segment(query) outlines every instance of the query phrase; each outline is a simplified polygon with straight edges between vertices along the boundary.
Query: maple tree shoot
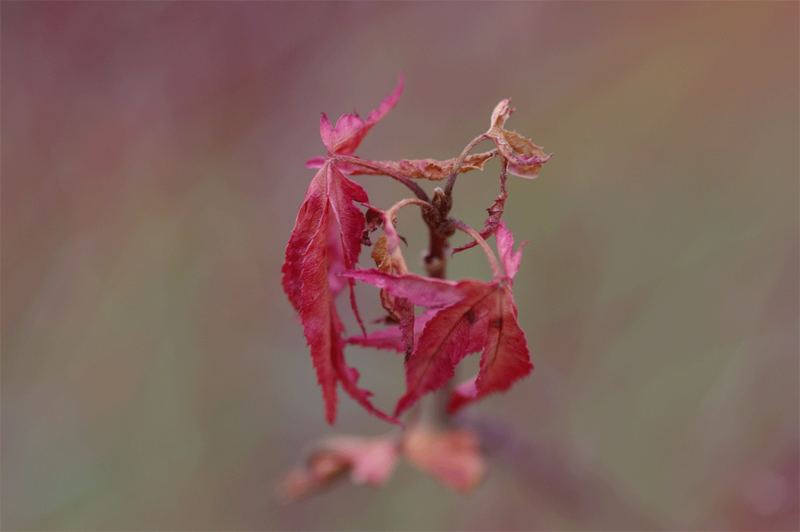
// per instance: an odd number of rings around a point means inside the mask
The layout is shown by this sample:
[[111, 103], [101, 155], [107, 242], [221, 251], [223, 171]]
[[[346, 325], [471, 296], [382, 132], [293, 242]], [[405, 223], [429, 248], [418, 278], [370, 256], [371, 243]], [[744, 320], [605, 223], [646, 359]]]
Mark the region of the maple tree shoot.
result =
[[[354, 154], [369, 131], [395, 107], [403, 91], [402, 78], [392, 92], [364, 119], [354, 112], [342, 115], [333, 123], [322, 112], [319, 132], [327, 155], [310, 159], [305, 166], [315, 169], [286, 248], [282, 286], [300, 319], [322, 393], [326, 420], [333, 425], [337, 414], [337, 389], [341, 389], [373, 416], [401, 426], [401, 418], [425, 395], [442, 389], [450, 394], [444, 409], [451, 414], [491, 394], [506, 390], [533, 370], [528, 342], [520, 325], [512, 288], [523, 254], [503, 220], [508, 195], [508, 174], [532, 180], [551, 157], [530, 139], [504, 127], [513, 110], [508, 99], [498, 102], [491, 115], [489, 129], [471, 140], [457, 157], [445, 160], [427, 159], [365, 160]], [[432, 431], [410, 426], [399, 437], [369, 439], [349, 437], [326, 440], [309, 460], [308, 466], [290, 478], [288, 491], [297, 495], [326, 484], [333, 474], [349, 470], [354, 481], [379, 485], [388, 478], [398, 456], [403, 453], [409, 460], [456, 489], [473, 487], [483, 469], [473, 434], [464, 431]], [[372, 403], [372, 393], [359, 383], [359, 372], [344, 359], [347, 344], [405, 353], [405, 391], [389, 414]], [[488, 216], [479, 231], [452, 216], [454, 188], [461, 174], [482, 169], [494, 157], [500, 159], [499, 192], [487, 209]], [[411, 213], [417, 209], [430, 234], [423, 275], [410, 272], [395, 225], [400, 212]], [[482, 248], [493, 274], [490, 280], [444, 278], [449, 257], [475, 246]], [[385, 176], [405, 186], [413, 196], [402, 198], [385, 210], [370, 204], [366, 190], [352, 178], [359, 175]], [[354, 291], [356, 282], [378, 287], [380, 303], [386, 314], [377, 330], [367, 331], [358, 309]], [[460, 361], [473, 353], [481, 353], [478, 374], [454, 387], [449, 387]], [[347, 336], [335, 301], [345, 292], [360, 332]], [[357, 268], [362, 247], [372, 247], [373, 268]], [[448, 242], [457, 230], [468, 234], [470, 242], [452, 251]], [[493, 142], [494, 149], [477, 153], [472, 152], [483, 141]], [[429, 194], [419, 183], [426, 181], [443, 182]], [[457, 456], [470, 468], [453, 467], [451, 458]], [[497, 252], [486, 241], [494, 236]], [[371, 233], [382, 232], [374, 242]]]

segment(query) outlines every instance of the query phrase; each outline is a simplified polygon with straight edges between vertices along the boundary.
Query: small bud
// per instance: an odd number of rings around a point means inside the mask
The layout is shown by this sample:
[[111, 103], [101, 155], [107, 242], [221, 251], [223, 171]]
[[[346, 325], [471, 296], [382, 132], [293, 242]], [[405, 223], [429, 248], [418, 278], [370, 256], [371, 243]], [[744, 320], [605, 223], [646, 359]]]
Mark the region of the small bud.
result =
[[452, 207], [452, 199], [449, 197], [447, 195], [442, 188], [436, 187], [433, 194], [432, 203], [436, 208], [444, 219], [450, 211]]

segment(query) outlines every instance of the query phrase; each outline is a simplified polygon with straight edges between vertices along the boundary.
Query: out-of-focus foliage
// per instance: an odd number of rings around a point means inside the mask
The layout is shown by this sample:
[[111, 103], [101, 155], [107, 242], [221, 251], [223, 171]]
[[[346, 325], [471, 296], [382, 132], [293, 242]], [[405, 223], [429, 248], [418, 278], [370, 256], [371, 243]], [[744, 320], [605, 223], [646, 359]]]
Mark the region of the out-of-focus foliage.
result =
[[[510, 530], [515, 529], [795, 529], [798, 525], [798, 5], [794, 3], [88, 3], [4, 3], [2, 19], [2, 529]], [[406, 156], [446, 159], [486, 125], [485, 111], [505, 96], [514, 100], [513, 128], [532, 134], [554, 157], [534, 184], [510, 179], [505, 217], [518, 236], [531, 241], [514, 287], [522, 327], [528, 336], [537, 370], [509, 394], [489, 396], [470, 413], [489, 447], [486, 478], [469, 496], [456, 494], [401, 462], [382, 491], [348, 485], [288, 507], [275, 502], [271, 490], [308, 442], [334, 435], [322, 417], [306, 346], [278, 281], [283, 248], [312, 173], [303, 165], [318, 153], [318, 111], [348, 112], [341, 102], [374, 102], [401, 70], [414, 87], [359, 147], [359, 155], [380, 161]], [[348, 356], [383, 409], [402, 391], [402, 357], [351, 347]], [[477, 228], [496, 189], [497, 161], [489, 161], [485, 171], [464, 173], [455, 192], [459, 211]], [[377, 436], [385, 426], [343, 400], [336, 431]], [[402, 218], [397, 229], [412, 245], [403, 251], [413, 272], [425, 237], [421, 225]], [[364, 174], [374, 204], [387, 205], [400, 185]], [[477, 259], [453, 261], [452, 277], [489, 278], [488, 268]], [[365, 321], [383, 315], [371, 291], [358, 292]]]

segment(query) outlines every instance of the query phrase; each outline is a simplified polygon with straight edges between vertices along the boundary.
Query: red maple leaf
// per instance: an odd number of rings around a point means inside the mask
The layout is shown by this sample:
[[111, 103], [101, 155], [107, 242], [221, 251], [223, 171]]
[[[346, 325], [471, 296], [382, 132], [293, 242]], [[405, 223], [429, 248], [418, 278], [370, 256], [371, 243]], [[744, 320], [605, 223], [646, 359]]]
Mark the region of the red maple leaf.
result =
[[424, 394], [438, 389], [453, 377], [456, 365], [468, 354], [482, 350], [479, 372], [475, 378], [460, 386], [454, 393], [449, 406], [451, 412], [490, 393], [508, 389], [513, 382], [526, 375], [533, 369], [525, 335], [518, 323], [516, 306], [511, 289], [513, 279], [519, 268], [521, 250], [513, 251], [513, 236], [501, 221], [496, 233], [502, 268], [485, 242], [475, 231], [471, 233], [486, 250], [494, 271], [494, 278], [490, 282], [467, 280], [456, 282], [434, 279], [410, 274], [395, 276], [375, 270], [363, 270], [343, 273], [347, 277], [369, 283], [387, 291], [396, 297], [402, 298], [435, 311], [414, 343], [414, 350], [406, 360], [406, 392], [397, 403], [394, 414], [398, 416], [410, 407]]
[[392, 92], [380, 103], [378, 107], [370, 112], [366, 119], [362, 119], [356, 112], [343, 114], [337, 120], [335, 125], [331, 124], [326, 114], [322, 112], [320, 127], [320, 131], [323, 142], [331, 154], [350, 155], [355, 151], [371, 128], [385, 116], [397, 103], [403, 91], [404, 83], [402, 76]]
[[[358, 371], [347, 366], [344, 356], [343, 326], [335, 305], [335, 298], [345, 286], [338, 273], [354, 268], [358, 260], [365, 226], [365, 216], [355, 204], [368, 202], [367, 194], [358, 184], [348, 179], [333, 157], [337, 154], [350, 154], [356, 149], [366, 134], [396, 103], [402, 91], [402, 79], [391, 94], [364, 120], [355, 113], [342, 115], [333, 126], [323, 112], [320, 124], [320, 135], [330, 154], [310, 183], [296, 220], [294, 229], [287, 245], [282, 280], [284, 289], [290, 301], [300, 316], [325, 403], [326, 419], [333, 424], [336, 416], [336, 386], [340, 383], [345, 391], [371, 413], [391, 422], [397, 421], [372, 406], [370, 399], [371, 393], [358, 387]], [[360, 323], [350, 280], [350, 300], [356, 317]]]

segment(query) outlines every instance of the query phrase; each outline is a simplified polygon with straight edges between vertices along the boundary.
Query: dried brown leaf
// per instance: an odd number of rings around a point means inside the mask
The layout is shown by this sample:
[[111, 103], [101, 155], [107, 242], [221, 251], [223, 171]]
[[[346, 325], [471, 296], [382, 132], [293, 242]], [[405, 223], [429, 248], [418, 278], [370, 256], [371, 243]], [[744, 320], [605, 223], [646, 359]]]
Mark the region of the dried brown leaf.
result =
[[510, 99], [505, 99], [498, 103], [492, 114], [490, 128], [486, 134], [495, 144], [502, 157], [508, 162], [508, 169], [511, 174], [521, 177], [532, 179], [538, 176], [539, 169], [552, 157], [530, 139], [512, 130], [505, 129], [505, 123], [514, 110], [510, 105]]
[[[435, 181], [447, 179], [455, 169], [457, 158], [444, 160], [426, 159], [410, 159], [394, 161], [368, 161], [371, 166], [353, 165], [349, 166], [349, 174], [354, 175], [361, 174], [380, 175], [387, 171], [407, 178], [431, 180]], [[475, 170], [482, 170], [486, 162], [498, 154], [496, 150], [469, 155], [459, 169], [460, 174]]]

